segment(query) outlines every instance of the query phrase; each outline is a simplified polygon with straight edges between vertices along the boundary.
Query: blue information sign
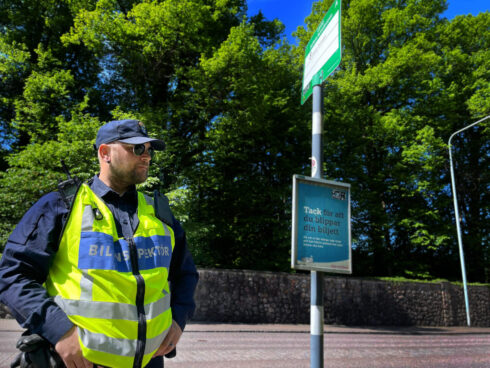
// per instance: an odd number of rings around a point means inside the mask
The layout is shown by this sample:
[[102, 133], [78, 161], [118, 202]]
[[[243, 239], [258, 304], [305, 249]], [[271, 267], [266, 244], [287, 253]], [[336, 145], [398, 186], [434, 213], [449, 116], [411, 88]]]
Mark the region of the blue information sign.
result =
[[295, 175], [293, 179], [293, 216], [292, 239], [292, 257], [291, 264], [293, 268], [298, 269], [340, 273], [352, 273], [351, 252], [350, 199], [350, 184], [342, 183]]

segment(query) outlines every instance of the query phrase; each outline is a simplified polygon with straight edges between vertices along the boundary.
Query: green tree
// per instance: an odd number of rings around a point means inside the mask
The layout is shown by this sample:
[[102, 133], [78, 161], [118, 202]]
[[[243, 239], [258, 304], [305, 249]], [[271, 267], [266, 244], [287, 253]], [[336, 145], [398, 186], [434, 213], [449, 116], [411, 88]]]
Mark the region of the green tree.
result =
[[[89, 89], [96, 81], [100, 69], [95, 59], [84, 47], [63, 45], [60, 38], [64, 33], [68, 32], [73, 22], [73, 15], [77, 8], [71, 1], [27, 1], [7, 0], [0, 3], [0, 71], [2, 78], [0, 93], [1, 102], [0, 119], [2, 150], [9, 151], [28, 144], [31, 140], [46, 140], [57, 131], [56, 118], [60, 115], [68, 116], [67, 111], [83, 101]], [[104, 109], [106, 114], [111, 109]], [[93, 107], [98, 106], [93, 101]], [[88, 0], [86, 5], [91, 6]]]
[[[333, 0], [316, 2], [304, 28], [298, 28], [299, 47], [292, 47], [281, 39], [284, 28], [278, 20], [267, 21], [261, 13], [247, 19], [245, 0], [99, 0], [28, 1], [6, 0], [0, 3], [0, 239], [2, 243], [27, 207], [64, 177], [58, 160], [63, 157], [74, 174], [86, 180], [98, 169], [92, 145], [101, 122], [126, 117], [141, 119], [153, 133], [165, 139], [168, 149], [155, 158], [150, 179], [141, 189], [150, 191], [156, 188], [168, 193], [186, 230], [199, 265], [284, 270], [289, 268], [291, 185], [292, 173], [307, 174], [311, 127], [309, 103], [299, 106], [304, 47]], [[445, 0], [343, 0], [343, 62], [325, 85], [325, 164], [327, 177], [353, 184], [354, 271], [360, 275], [397, 275], [460, 278], [448, 173], [447, 141], [451, 133], [490, 113], [489, 54], [489, 13], [446, 20], [440, 16], [446, 7]], [[455, 138], [454, 147], [469, 277], [473, 281], [489, 280], [488, 208], [488, 125], [483, 125]]]
[[[361, 274], [458, 277], [457, 257], [450, 199], [446, 141], [456, 125], [460, 126], [485, 113], [485, 99], [488, 83], [488, 13], [456, 19], [450, 22], [439, 16], [446, 7], [445, 0], [419, 1], [412, 0], [400, 1], [357, 0], [343, 2], [343, 58], [340, 68], [327, 82], [325, 88], [325, 152], [327, 177], [353, 183], [353, 224], [355, 243], [354, 258], [357, 272]], [[326, 0], [314, 4], [313, 12], [307, 19], [307, 29], [299, 28], [296, 35], [301, 39], [298, 56], [332, 2]], [[473, 153], [469, 155], [475, 164], [489, 145], [473, 137]], [[467, 166], [468, 174], [480, 182], [485, 162], [474, 166]], [[484, 190], [473, 197], [472, 211], [481, 211], [485, 203]], [[473, 223], [480, 246], [485, 238], [481, 225]], [[482, 267], [472, 275], [475, 281], [483, 279]]]
[[[443, 64], [438, 76], [443, 84], [444, 90], [436, 101], [439, 113], [445, 118], [441, 123], [440, 133], [446, 143], [452, 133], [490, 114], [490, 11], [475, 16], [459, 16], [438, 29], [439, 52], [443, 58]], [[490, 203], [489, 191], [490, 187], [490, 158], [488, 154], [490, 146], [490, 124], [486, 122], [453, 138], [453, 157], [455, 166], [458, 200], [462, 217], [463, 239], [468, 280], [490, 282], [490, 244], [489, 239]], [[449, 207], [446, 213], [452, 215], [446, 220], [454, 224], [453, 207]], [[447, 164], [443, 173], [445, 182], [450, 182]], [[453, 225], [451, 235], [455, 240], [455, 229]], [[456, 245], [454, 241], [453, 248], [456, 253]]]
[[206, 150], [196, 157], [196, 162], [187, 182], [197, 199], [191, 206], [191, 220], [201, 231], [197, 233], [200, 246], [198, 256], [210, 265], [223, 267], [285, 270], [289, 268], [290, 229], [290, 198], [292, 173], [302, 172], [309, 153], [309, 140], [308, 115], [300, 106], [300, 65], [294, 59], [290, 46], [281, 43], [265, 48], [260, 43], [253, 25], [243, 23], [231, 30], [228, 38], [212, 56], [202, 59], [201, 64], [204, 72], [201, 77], [203, 98], [211, 99], [213, 108], [217, 112], [206, 134]]
[[[6, 47], [13, 47], [19, 43], [31, 38], [30, 32], [38, 33], [29, 45], [19, 44], [17, 58], [5, 57], [5, 63], [25, 65], [25, 70], [14, 65], [19, 76], [9, 72], [20, 88], [11, 92], [10, 110], [2, 120], [12, 133], [6, 170], [0, 174], [0, 196], [6, 200], [0, 212], [3, 240], [30, 203], [54, 187], [55, 181], [63, 176], [59, 166], [59, 158], [64, 158], [75, 174], [86, 179], [96, 170], [95, 156], [89, 150], [101, 121], [129, 116], [143, 120], [151, 131], [165, 139], [168, 149], [156, 158], [145, 190], [159, 189], [169, 193], [176, 206], [176, 212], [185, 223], [197, 259], [202, 265], [261, 268], [284, 268], [288, 263], [290, 177], [307, 159], [307, 121], [298, 102], [300, 65], [292, 58], [291, 48], [279, 40], [284, 27], [277, 21], [268, 21], [260, 14], [250, 19], [245, 18], [246, 6], [244, 0], [128, 1], [64, 1], [58, 11], [55, 3], [48, 1], [26, 3], [28, 14], [39, 12], [41, 19], [14, 17], [15, 0], [5, 4]], [[84, 58], [68, 57], [70, 50], [79, 51]], [[82, 73], [71, 60], [79, 60], [87, 74]], [[24, 64], [22, 50], [28, 50]]]
[[[6, 0], [0, 3], [0, 181], [0, 196], [2, 200], [0, 211], [0, 240], [2, 245], [15, 224], [26, 209], [46, 191], [55, 187], [56, 180], [63, 178], [59, 158], [63, 157], [69, 163], [76, 163], [81, 168], [85, 168], [83, 159], [72, 155], [78, 154], [74, 140], [81, 135], [67, 136], [63, 132], [69, 131], [67, 124], [83, 124], [86, 118], [88, 133], [91, 120], [90, 113], [96, 113], [104, 117], [108, 115], [99, 110], [97, 103], [87, 104], [86, 97], [91, 96], [90, 88], [96, 81], [100, 70], [95, 58], [82, 46], [63, 46], [61, 36], [70, 30], [76, 10], [72, 2]], [[83, 115], [80, 109], [86, 110]], [[81, 121], [80, 116], [86, 116]]]

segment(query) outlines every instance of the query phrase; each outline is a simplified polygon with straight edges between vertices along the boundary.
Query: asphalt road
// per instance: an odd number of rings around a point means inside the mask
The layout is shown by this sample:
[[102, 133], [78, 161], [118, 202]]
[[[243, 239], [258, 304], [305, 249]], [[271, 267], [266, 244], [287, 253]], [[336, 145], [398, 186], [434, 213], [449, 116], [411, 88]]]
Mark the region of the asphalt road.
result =
[[[490, 328], [354, 328], [326, 326], [324, 340], [324, 368], [337, 367], [348, 368], [352, 367], [375, 368], [387, 367], [434, 368], [490, 368]], [[239, 368], [243, 367], [260, 368], [310, 368], [309, 325], [269, 325], [189, 324], [179, 344], [177, 358], [165, 361], [165, 368]], [[0, 368], [7, 368], [15, 354], [15, 342], [21, 332], [14, 321], [7, 322], [0, 320]]]

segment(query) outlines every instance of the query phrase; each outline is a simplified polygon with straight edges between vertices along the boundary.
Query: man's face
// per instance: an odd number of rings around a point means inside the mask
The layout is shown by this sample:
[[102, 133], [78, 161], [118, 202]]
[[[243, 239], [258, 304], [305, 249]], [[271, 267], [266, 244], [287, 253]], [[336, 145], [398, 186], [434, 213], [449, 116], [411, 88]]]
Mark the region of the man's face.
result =
[[150, 143], [145, 143], [145, 151], [142, 155], [138, 156], [134, 154], [133, 149], [134, 145], [120, 142], [115, 142], [110, 144], [111, 149], [110, 168], [110, 173], [113, 181], [117, 182], [120, 185], [127, 186], [142, 183], [147, 179], [148, 175], [149, 166], [151, 159], [148, 149], [150, 147]]

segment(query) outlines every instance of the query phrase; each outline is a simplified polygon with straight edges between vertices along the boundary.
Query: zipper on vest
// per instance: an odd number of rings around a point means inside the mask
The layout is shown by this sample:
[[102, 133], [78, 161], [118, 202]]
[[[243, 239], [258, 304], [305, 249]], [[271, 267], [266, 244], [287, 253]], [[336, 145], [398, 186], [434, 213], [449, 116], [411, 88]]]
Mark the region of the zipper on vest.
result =
[[133, 368], [141, 368], [145, 350], [147, 325], [144, 307], [145, 284], [143, 276], [139, 273], [138, 256], [138, 251], [133, 237], [131, 237], [126, 239], [129, 246], [131, 266], [132, 266], [132, 272], [137, 282], [136, 300], [136, 304], [138, 316], [138, 336], [136, 352], [134, 360]]

